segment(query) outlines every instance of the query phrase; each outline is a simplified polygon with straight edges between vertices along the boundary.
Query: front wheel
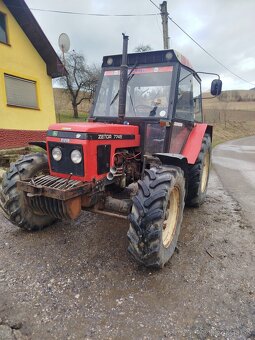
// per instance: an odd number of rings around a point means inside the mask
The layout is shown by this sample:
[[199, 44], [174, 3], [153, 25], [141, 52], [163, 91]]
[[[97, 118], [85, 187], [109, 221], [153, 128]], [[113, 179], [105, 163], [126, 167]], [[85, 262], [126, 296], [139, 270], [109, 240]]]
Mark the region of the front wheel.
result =
[[3, 177], [2, 188], [0, 191], [0, 206], [4, 212], [4, 216], [8, 219], [15, 225], [23, 229], [29, 230], [31, 231], [41, 229], [46, 226], [50, 225], [57, 219], [46, 215], [38, 215], [28, 206], [25, 193], [23, 191], [19, 191], [17, 187], [17, 181], [27, 179], [49, 172], [47, 157], [44, 153], [36, 153], [34, 154], [29, 154], [21, 157], [16, 163], [12, 163], [10, 168]]
[[200, 152], [194, 165], [190, 165], [188, 171], [188, 191], [186, 199], [186, 205], [194, 207], [200, 206], [204, 201], [206, 197], [207, 190], [209, 177], [211, 157], [211, 138], [209, 134], [205, 134], [204, 138], [203, 138]]
[[162, 268], [165, 264], [172, 256], [176, 247], [182, 221], [183, 215], [185, 191], [185, 182], [183, 172], [180, 168], [172, 166], [162, 166], [158, 167], [153, 167], [149, 170], [145, 170], [145, 175], [143, 180], [138, 181], [139, 187], [138, 194], [134, 197], [132, 210], [129, 216], [130, 221], [130, 225], [128, 233], [129, 245], [128, 249], [132, 256], [140, 263], [148, 267], [153, 267]]

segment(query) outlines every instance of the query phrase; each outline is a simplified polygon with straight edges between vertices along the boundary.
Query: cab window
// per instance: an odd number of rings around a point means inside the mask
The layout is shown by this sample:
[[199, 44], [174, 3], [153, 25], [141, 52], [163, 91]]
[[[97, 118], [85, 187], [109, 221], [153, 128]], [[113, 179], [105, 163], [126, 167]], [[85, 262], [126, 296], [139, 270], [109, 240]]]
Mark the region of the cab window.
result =
[[200, 122], [202, 122], [202, 101], [201, 90], [201, 86], [197, 79], [194, 76], [193, 81], [193, 97], [194, 113], [194, 117], [195, 121]]
[[[129, 72], [127, 88], [126, 109], [126, 117], [142, 117], [146, 118], [151, 117], [167, 118], [170, 91], [172, 80], [173, 66], [160, 66], [150, 67], [146, 66], [133, 69], [135, 70], [130, 69]], [[94, 116], [117, 117], [118, 115], [119, 89], [120, 75], [120, 70], [105, 70], [93, 113]]]

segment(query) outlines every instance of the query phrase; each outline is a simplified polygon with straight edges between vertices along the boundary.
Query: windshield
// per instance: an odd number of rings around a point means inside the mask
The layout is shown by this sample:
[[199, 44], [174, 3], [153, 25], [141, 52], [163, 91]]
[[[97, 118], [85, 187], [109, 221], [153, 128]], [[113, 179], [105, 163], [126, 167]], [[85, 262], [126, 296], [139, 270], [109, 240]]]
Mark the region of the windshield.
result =
[[[127, 90], [126, 117], [166, 117], [168, 110], [169, 97], [172, 77], [173, 66], [163, 66], [161, 67], [146, 67], [133, 69], [128, 81]], [[93, 116], [116, 117], [118, 116], [118, 107], [119, 99], [118, 95], [119, 85], [120, 70], [105, 70], [104, 75], [95, 106]], [[131, 70], [129, 68], [129, 75]]]

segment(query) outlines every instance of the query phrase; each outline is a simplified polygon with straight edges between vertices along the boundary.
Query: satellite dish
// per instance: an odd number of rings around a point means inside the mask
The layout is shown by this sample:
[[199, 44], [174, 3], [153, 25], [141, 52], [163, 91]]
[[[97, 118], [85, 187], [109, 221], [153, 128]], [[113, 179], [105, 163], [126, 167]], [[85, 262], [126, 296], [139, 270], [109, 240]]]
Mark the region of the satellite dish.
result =
[[70, 40], [67, 34], [65, 33], [61, 33], [58, 40], [59, 47], [63, 53], [67, 53], [69, 51], [70, 47]]

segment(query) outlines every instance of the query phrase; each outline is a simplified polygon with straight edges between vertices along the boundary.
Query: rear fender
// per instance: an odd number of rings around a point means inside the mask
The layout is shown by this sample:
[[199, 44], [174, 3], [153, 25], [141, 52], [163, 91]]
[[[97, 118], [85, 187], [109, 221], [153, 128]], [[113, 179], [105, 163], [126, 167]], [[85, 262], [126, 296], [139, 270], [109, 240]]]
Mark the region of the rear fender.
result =
[[201, 149], [202, 143], [203, 138], [205, 134], [206, 133], [211, 134], [210, 135], [212, 139], [212, 126], [211, 126], [207, 124], [196, 124], [190, 134], [183, 149], [181, 154], [187, 159], [187, 163], [189, 164], [193, 164], [195, 163]]

